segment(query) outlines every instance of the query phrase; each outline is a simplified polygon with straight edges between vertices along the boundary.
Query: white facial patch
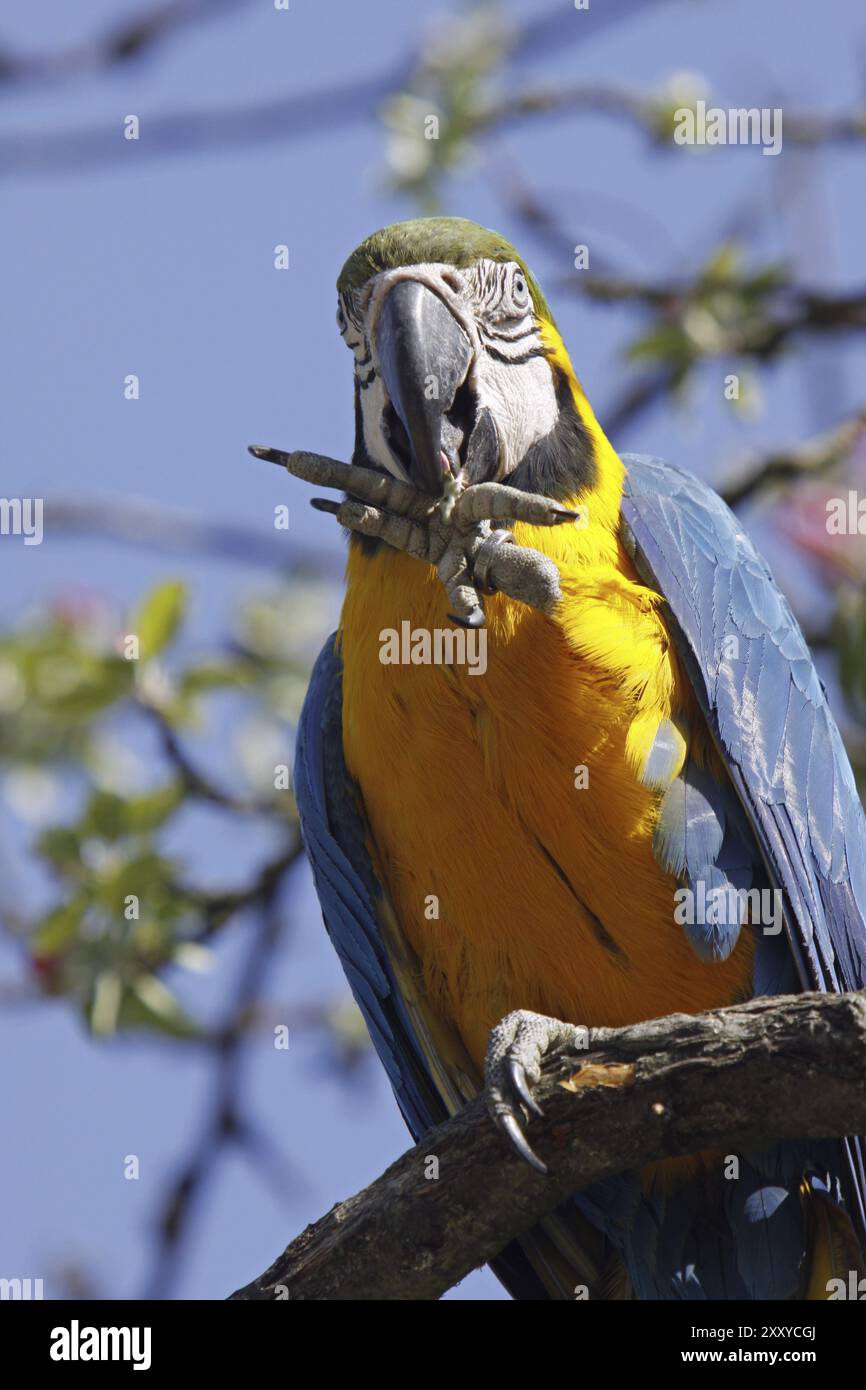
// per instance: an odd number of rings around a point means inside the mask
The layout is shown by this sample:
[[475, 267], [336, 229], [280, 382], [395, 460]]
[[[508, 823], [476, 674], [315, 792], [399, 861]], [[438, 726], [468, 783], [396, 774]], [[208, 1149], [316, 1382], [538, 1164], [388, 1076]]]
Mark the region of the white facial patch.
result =
[[558, 418], [558, 405], [550, 365], [544, 357], [534, 357], [517, 365], [500, 363], [485, 353], [474, 366], [474, 383], [479, 409], [489, 408], [496, 424], [501, 446], [501, 463], [500, 480], [515, 470], [530, 448], [554, 429]]
[[361, 398], [363, 433], [364, 445], [370, 458], [397, 478], [407, 482], [411, 481], [408, 474], [398, 458], [393, 454], [383, 431], [383, 422], [385, 409], [388, 403], [388, 397], [380, 376], [376, 372]]

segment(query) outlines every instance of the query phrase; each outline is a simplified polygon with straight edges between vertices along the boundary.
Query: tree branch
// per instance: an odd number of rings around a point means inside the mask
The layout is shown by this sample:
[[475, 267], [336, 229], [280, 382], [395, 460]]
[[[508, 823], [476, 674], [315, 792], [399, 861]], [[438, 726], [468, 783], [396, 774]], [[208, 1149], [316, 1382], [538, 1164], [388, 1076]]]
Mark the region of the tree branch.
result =
[[[682, 107], [694, 109], [694, 98], [685, 91], [680, 98], [665, 90], [647, 91], [608, 81], [530, 87], [488, 105], [476, 118], [476, 131], [487, 131], [528, 118], [591, 113], [630, 123], [661, 146], [676, 150], [672, 137], [674, 110]], [[859, 109], [828, 114], [794, 109], [783, 103], [785, 142], [811, 148], [828, 144], [843, 145], [862, 142], [866, 137], [866, 111]], [[708, 95], [708, 105], [725, 107], [731, 105]]]
[[181, 556], [235, 561], [246, 565], [280, 571], [289, 576], [305, 576], [338, 580], [343, 562], [342, 549], [325, 550], [322, 546], [300, 541], [297, 537], [219, 521], [206, 521], [186, 509], [169, 507], [147, 499], [86, 495], [82, 497], [45, 498], [45, 526], [54, 538], [60, 539], [90, 536]]
[[90, 75], [142, 57], [184, 26], [196, 21], [212, 19], [221, 12], [230, 12], [246, 4], [249, 0], [161, 0], [148, 8], [126, 18], [95, 36], [54, 51], [31, 54], [19, 53], [0, 45], [0, 84], [40, 84]]
[[[551, 1171], [543, 1178], [515, 1156], [489, 1120], [481, 1097], [430, 1132], [364, 1191], [343, 1202], [303, 1232], [261, 1276], [231, 1296], [236, 1300], [298, 1299], [379, 1300], [434, 1299], [529, 1228], [571, 1194], [606, 1177], [663, 1158], [711, 1149], [727, 1153], [791, 1138], [826, 1138], [866, 1132], [866, 994], [806, 995], [756, 999], [744, 1005], [695, 1016], [681, 1014], [620, 1029], [592, 1029], [587, 1052], [551, 1063], [536, 1093], [545, 1110], [544, 1122], [533, 1122], [531, 1142]], [[428, 1178], [429, 1156], [438, 1158], [439, 1179]]]
[[753, 465], [744, 476], [719, 490], [730, 507], [739, 506], [772, 485], [792, 481], [808, 476], [814, 477], [830, 470], [849, 456], [862, 438], [866, 427], [866, 407], [855, 415], [844, 420], [830, 430], [799, 445], [771, 453]]

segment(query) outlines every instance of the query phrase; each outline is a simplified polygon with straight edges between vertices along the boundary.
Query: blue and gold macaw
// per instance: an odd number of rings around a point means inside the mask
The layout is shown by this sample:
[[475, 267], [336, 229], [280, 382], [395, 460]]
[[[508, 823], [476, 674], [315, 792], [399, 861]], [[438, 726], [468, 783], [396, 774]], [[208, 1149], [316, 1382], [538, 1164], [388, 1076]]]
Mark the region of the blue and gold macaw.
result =
[[[316, 501], [352, 532], [341, 626], [316, 663], [299, 730], [294, 787], [326, 924], [411, 1132], [417, 1137], [485, 1085], [492, 1114], [527, 1159], [535, 1160], [524, 1134], [542, 1056], [585, 1026], [612, 1026], [802, 989], [841, 991], [866, 987], [866, 829], [850, 766], [804, 639], [787, 603], [734, 515], [703, 482], [656, 459], [614, 452], [583, 393], [543, 295], [515, 248], [494, 233], [462, 219], [428, 218], [394, 225], [372, 235], [349, 257], [338, 280], [338, 326], [354, 358], [356, 439], [352, 464], [256, 449], [307, 480], [344, 490], [344, 502]], [[865, 1176], [859, 1139], [784, 1145], [734, 1157], [707, 1153], [630, 1173], [587, 1190], [503, 1254], [494, 1268], [516, 1298], [571, 1298], [577, 1284], [597, 1298], [827, 1298], [828, 1280], [863, 1268]], [[485, 662], [460, 661], [460, 646], [424, 643], [431, 633], [481, 641]], [[389, 635], [399, 634], [403, 662], [382, 655]]]

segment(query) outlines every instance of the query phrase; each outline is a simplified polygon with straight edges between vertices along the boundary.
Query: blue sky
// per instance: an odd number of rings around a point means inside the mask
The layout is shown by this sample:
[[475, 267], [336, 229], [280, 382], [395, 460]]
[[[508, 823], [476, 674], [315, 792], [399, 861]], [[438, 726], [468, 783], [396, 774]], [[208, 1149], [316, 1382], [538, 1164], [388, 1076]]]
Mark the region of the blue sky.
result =
[[[290, 140], [153, 159], [147, 154], [148, 123], [167, 111], [197, 111], [334, 87], [397, 66], [450, 7], [391, 0], [294, 0], [284, 14], [268, 0], [253, 0], [182, 31], [141, 62], [61, 83], [0, 88], [0, 194], [4, 250], [1, 492], [6, 496], [141, 498], [209, 520], [243, 524], [273, 544], [273, 506], [285, 500], [292, 516], [286, 547], [303, 540], [340, 560], [337, 528], [307, 506], [307, 488], [246, 456], [248, 441], [348, 456], [352, 435], [350, 360], [334, 326], [334, 278], [346, 255], [370, 230], [418, 210], [385, 190], [383, 129], [365, 116]], [[0, 1155], [0, 1275], [46, 1277], [66, 1262], [83, 1265], [105, 1297], [134, 1297], [147, 1271], [149, 1226], [167, 1174], [185, 1152], [206, 1095], [206, 1061], [196, 1052], [132, 1039], [94, 1045], [63, 1002], [0, 1013], [0, 1105], [8, 1130]], [[751, 148], [702, 155], [655, 151], [631, 127], [596, 117], [559, 119], [507, 130], [496, 142], [494, 165], [466, 169], [446, 186], [446, 210], [495, 226], [522, 243], [542, 282], [552, 286], [571, 266], [529, 241], [502, 206], [495, 170], [516, 160], [579, 241], [636, 276], [667, 277], [702, 263], [735, 203], [757, 206], [763, 215], [756, 248], [761, 258], [791, 257], [808, 283], [828, 288], [858, 283], [864, 261], [864, 155], [855, 147], [807, 161], [793, 148], [770, 160]], [[647, 90], [677, 70], [702, 73], [721, 104], [844, 110], [862, 99], [866, 17], [855, 0], [730, 0], [725, 6], [693, 0], [635, 6], [632, 18], [596, 30], [566, 1], [501, 6], [511, 21], [560, 9], [563, 24], [587, 26], [508, 69], [505, 92], [531, 80], [615, 82]], [[376, 1065], [354, 1094], [320, 1066], [312, 1043], [277, 1054], [266, 1040], [248, 1050], [248, 1100], [305, 1179], [287, 1204], [277, 1200], [236, 1156], [219, 1165], [173, 1294], [217, 1299], [262, 1270], [289, 1236], [382, 1171], [408, 1139]], [[681, 414], [662, 407], [616, 444], [658, 453], [715, 478], [762, 447], [798, 440], [860, 403], [864, 349], [831, 347], [767, 374], [762, 412], [744, 423], [731, 420], [716, 379], [705, 380]], [[194, 597], [187, 641], [202, 646], [224, 632], [233, 604], [264, 584], [257, 569], [49, 534], [39, 548], [0, 539], [0, 623], [19, 624], [42, 602], [79, 587], [106, 593], [123, 607], [166, 572], [186, 578]], [[557, 296], [549, 292], [579, 373], [602, 418], [626, 376], [619, 352], [633, 318]], [[279, 1007], [346, 993], [307, 880], [268, 994]], [[135, 0], [47, 0], [39, 6], [8, 7], [0, 20], [0, 47], [28, 52], [57, 50], [138, 9]], [[100, 167], [8, 172], [1, 155], [11, 137], [86, 128], [116, 135], [119, 155]], [[231, 844], [216, 817], [189, 845], [205, 876], [256, 858], [255, 843]], [[216, 971], [191, 987], [191, 999], [207, 1011], [223, 998], [243, 944], [243, 927], [221, 944]], [[25, 894], [33, 891], [20, 856], [21, 831], [8, 807], [0, 819], [4, 860]], [[485, 1272], [468, 1278], [453, 1297], [499, 1298], [496, 1282]], [[141, 117], [142, 140], [123, 143], [120, 124], [130, 112]], [[141, 1155], [141, 1180], [123, 1181], [122, 1155]], [[272, 268], [276, 243], [290, 246], [290, 271]], [[126, 374], [140, 377], [141, 399], [124, 400]]]

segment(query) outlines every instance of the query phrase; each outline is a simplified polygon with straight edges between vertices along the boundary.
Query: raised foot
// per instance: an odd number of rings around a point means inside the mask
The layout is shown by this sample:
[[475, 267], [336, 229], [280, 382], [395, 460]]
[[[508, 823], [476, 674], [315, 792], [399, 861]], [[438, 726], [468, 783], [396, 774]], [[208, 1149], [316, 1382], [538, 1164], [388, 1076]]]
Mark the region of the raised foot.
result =
[[460, 477], [438, 499], [419, 491], [410, 484], [379, 471], [303, 451], [289, 453], [261, 446], [250, 446], [253, 456], [284, 466], [291, 474], [315, 485], [343, 489], [347, 495], [342, 502], [318, 498], [311, 499], [316, 509], [332, 513], [343, 527], [380, 540], [436, 567], [449, 600], [451, 620], [465, 627], [484, 626], [485, 617], [479, 591], [500, 591], [550, 616], [561, 599], [558, 569], [553, 560], [533, 548], [515, 545], [508, 525], [519, 521], [537, 526], [584, 525], [584, 514], [564, 508], [548, 498], [492, 482], [466, 486]]
[[485, 1062], [485, 1097], [490, 1115], [523, 1159], [544, 1175], [549, 1170], [533, 1151], [525, 1136], [523, 1127], [532, 1115], [542, 1117], [542, 1112], [530, 1089], [541, 1080], [543, 1060], [558, 1052], [585, 1051], [588, 1044], [588, 1029], [528, 1011], [518, 1010], [508, 1015], [491, 1031]]

